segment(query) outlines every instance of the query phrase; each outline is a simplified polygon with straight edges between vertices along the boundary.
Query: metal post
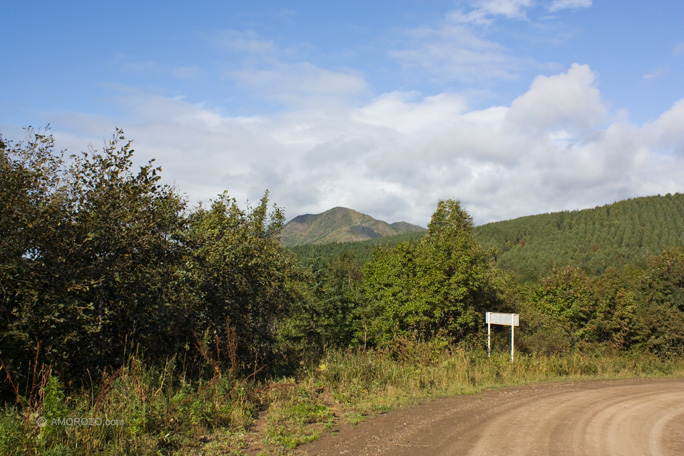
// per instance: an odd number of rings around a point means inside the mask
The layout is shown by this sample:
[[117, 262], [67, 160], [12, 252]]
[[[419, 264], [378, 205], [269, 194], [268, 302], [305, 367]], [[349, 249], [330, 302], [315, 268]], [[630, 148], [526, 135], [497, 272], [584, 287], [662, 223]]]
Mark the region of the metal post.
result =
[[515, 361], [514, 360], [514, 327], [515, 327], [512, 323], [511, 328], [511, 362]]
[[491, 357], [491, 324], [492, 323], [488, 322], [488, 357]]

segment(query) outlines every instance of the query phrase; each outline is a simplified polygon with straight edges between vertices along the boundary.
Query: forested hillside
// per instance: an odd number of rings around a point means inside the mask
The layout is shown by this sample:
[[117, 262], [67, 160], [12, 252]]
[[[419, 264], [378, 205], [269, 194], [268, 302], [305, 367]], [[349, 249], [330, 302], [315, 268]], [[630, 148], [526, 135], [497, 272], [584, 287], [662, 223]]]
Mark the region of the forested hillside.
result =
[[[610, 267], [622, 267], [634, 260], [642, 259], [672, 247], [684, 246], [684, 194], [669, 195], [630, 199], [590, 209], [534, 215], [476, 226], [473, 230], [482, 246], [488, 250], [493, 249], [497, 266], [524, 281], [536, 280], [548, 274], [553, 268], [571, 265], [580, 267], [590, 274], [600, 274]], [[392, 245], [412, 238], [419, 239], [424, 233], [409, 234], [362, 242], [296, 246], [291, 249], [302, 259], [335, 257], [345, 250], [359, 264], [367, 263], [377, 245]]]
[[540, 278], [549, 273], [553, 267], [572, 265], [581, 267], [591, 274], [600, 274], [610, 267], [621, 267], [632, 261], [660, 253], [665, 249], [684, 245], [684, 194], [668, 195], [645, 197], [626, 200], [591, 209], [536, 215], [482, 225], [475, 228], [478, 239], [485, 248], [496, 250], [497, 266], [527, 280]]
[[334, 242], [322, 244], [307, 244], [288, 247], [299, 259], [305, 263], [313, 259], [328, 259], [337, 257], [344, 252], [358, 265], [361, 266], [370, 260], [376, 247], [383, 247], [392, 246], [412, 239], [419, 240], [425, 233], [417, 231], [361, 241], [353, 242]]

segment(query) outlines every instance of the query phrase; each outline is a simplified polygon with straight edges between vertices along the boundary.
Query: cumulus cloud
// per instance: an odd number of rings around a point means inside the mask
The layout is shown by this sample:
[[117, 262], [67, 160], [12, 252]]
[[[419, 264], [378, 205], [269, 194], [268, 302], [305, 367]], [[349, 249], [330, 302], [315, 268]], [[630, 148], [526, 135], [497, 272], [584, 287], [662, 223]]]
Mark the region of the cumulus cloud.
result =
[[[119, 124], [133, 140], [141, 161], [154, 157], [164, 169], [163, 177], [189, 195], [192, 201], [207, 201], [226, 189], [241, 202], [258, 200], [266, 189], [290, 218], [303, 213], [317, 213], [338, 205], [350, 207], [388, 221], [404, 220], [425, 226], [439, 199], [458, 198], [479, 223], [550, 211], [590, 207], [633, 196], [682, 191], [680, 172], [684, 167], [684, 137], [680, 134], [684, 118], [684, 98], [655, 120], [645, 125], [634, 125], [621, 115], [611, 115], [602, 102], [594, 71], [586, 65], [573, 65], [563, 73], [535, 78], [528, 90], [509, 105], [472, 110], [465, 95], [451, 93], [429, 96], [413, 93], [391, 92], [355, 105], [343, 105], [337, 110], [291, 108], [280, 113], [249, 117], [233, 117], [205, 105], [133, 91], [122, 94], [118, 100], [128, 120]], [[100, 144], [102, 135], [115, 123], [110, 119], [67, 113], [54, 119], [59, 141], [75, 142]]]
[[521, 129], [530, 129], [534, 131], [561, 129], [569, 130], [573, 132], [582, 132], [594, 128], [604, 120], [607, 112], [601, 100], [599, 91], [595, 86], [596, 74], [586, 65], [573, 64], [571, 68], [565, 73], [551, 76], [537, 76], [528, 91], [514, 101], [508, 114], [508, 118], [512, 124]]
[[458, 94], [440, 94], [435, 96], [421, 97], [419, 93], [391, 92], [381, 96], [369, 104], [355, 111], [353, 119], [358, 122], [392, 129], [402, 133], [407, 134], [434, 129], [449, 123], [457, 116], [463, 113], [466, 107], [466, 98]]

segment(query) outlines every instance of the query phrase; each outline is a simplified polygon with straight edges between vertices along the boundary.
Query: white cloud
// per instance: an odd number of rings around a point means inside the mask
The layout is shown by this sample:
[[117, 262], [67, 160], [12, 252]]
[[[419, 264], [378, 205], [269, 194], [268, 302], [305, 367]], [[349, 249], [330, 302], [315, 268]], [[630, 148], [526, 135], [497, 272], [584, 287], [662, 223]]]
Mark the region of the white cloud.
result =
[[452, 12], [442, 24], [433, 28], [423, 27], [406, 31], [402, 47], [390, 52], [390, 56], [397, 60], [403, 67], [412, 70], [418, 70], [436, 81], [450, 81], [473, 82], [484, 79], [513, 79], [524, 62], [507, 54], [505, 47], [496, 42], [482, 38], [473, 29], [462, 22], [472, 20], [465, 18], [460, 12]]
[[533, 4], [532, 0], [480, 0], [476, 2], [478, 10], [490, 15], [499, 15], [511, 18], [525, 18], [524, 8], [529, 8]]
[[669, 110], [664, 113], [655, 121], [645, 126], [644, 132], [649, 144], [656, 147], [664, 153], [676, 155], [684, 159], [684, 134], [682, 134], [682, 126], [684, 126], [684, 99], [676, 102]]
[[307, 62], [290, 63], [280, 62], [273, 62], [265, 67], [249, 67], [236, 72], [231, 72], [227, 76], [236, 80], [239, 85], [249, 89], [257, 96], [269, 100], [273, 100], [296, 106], [307, 105], [336, 105], [349, 99], [366, 94], [367, 84], [362, 76], [354, 72], [332, 71]]
[[[680, 134], [684, 118], [684, 98], [651, 123], [639, 127], [621, 116], [609, 118], [598, 91], [595, 75], [588, 66], [574, 65], [563, 73], [535, 78], [528, 90], [510, 105], [469, 111], [466, 97], [455, 93], [431, 96], [393, 91], [356, 106], [341, 105], [339, 110], [292, 108], [280, 113], [255, 117], [233, 117], [204, 105], [129, 90], [118, 99], [129, 120], [118, 124], [134, 142], [141, 163], [152, 157], [164, 168], [163, 177], [196, 200], [207, 201], [226, 189], [241, 202], [258, 200], [268, 188], [274, 201], [286, 210], [288, 218], [304, 213], [318, 213], [340, 204], [388, 221], [404, 220], [426, 226], [439, 198], [458, 198], [479, 223], [550, 211], [589, 207], [633, 196], [682, 191], [680, 172], [684, 167], [684, 137]], [[52, 117], [58, 141], [65, 141], [73, 153], [91, 142], [99, 146], [114, 122], [109, 119], [71, 113]]]
[[459, 115], [465, 111], [466, 101], [463, 96], [456, 94], [442, 94], [423, 98], [416, 93], [391, 92], [383, 95], [371, 103], [356, 111], [353, 116], [353, 120], [363, 123], [392, 129], [403, 134], [407, 134], [424, 131], [428, 131], [448, 125]]
[[538, 76], [532, 84], [530, 90], [514, 101], [508, 114], [508, 120], [517, 128], [535, 131], [551, 131], [561, 129], [582, 132], [597, 127], [605, 118], [607, 111], [601, 100], [599, 92], [594, 83], [596, 76], [587, 65], [573, 64], [566, 73], [550, 76]]
[[[336, 109], [354, 99], [367, 94], [367, 84], [361, 72], [345, 68], [337, 69], [323, 68], [300, 57], [307, 52], [295, 47], [283, 47], [253, 31], [223, 30], [211, 36], [214, 47], [232, 53], [226, 63], [227, 70], [222, 73], [223, 79], [233, 82], [241, 89], [247, 89], [254, 98], [286, 105], [290, 108], [295, 107], [320, 108], [327, 105], [330, 109]], [[285, 10], [271, 12], [280, 17], [283, 12], [287, 16], [292, 13]]]
[[472, 3], [473, 9], [467, 13], [457, 10], [452, 12], [448, 15], [449, 19], [457, 23], [469, 24], [481, 26], [487, 26], [492, 25], [497, 17], [504, 17], [510, 19], [518, 19], [527, 20], [525, 9], [531, 7], [533, 3], [532, 0], [479, 0]]
[[649, 80], [656, 79], [666, 74], [668, 69], [664, 68], [660, 68], [655, 70], [644, 75], [643, 78], [645, 80]]
[[587, 8], [592, 6], [592, 0], [554, 0], [548, 8], [552, 12], [558, 11], [564, 9], [570, 9]]

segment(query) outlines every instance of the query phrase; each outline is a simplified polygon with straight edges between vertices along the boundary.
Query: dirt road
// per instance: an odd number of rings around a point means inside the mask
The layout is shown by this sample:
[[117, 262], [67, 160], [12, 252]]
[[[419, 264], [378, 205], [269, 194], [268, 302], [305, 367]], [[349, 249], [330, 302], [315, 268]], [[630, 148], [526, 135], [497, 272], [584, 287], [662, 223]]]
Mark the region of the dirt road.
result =
[[663, 379], [659, 380], [633, 380], [581, 382], [524, 386], [438, 400], [421, 406], [395, 411], [369, 420], [354, 428], [343, 427], [338, 434], [328, 436], [302, 448], [302, 454], [315, 455], [521, 455], [590, 455], [595, 456], [640, 455], [684, 455], [684, 379]]

